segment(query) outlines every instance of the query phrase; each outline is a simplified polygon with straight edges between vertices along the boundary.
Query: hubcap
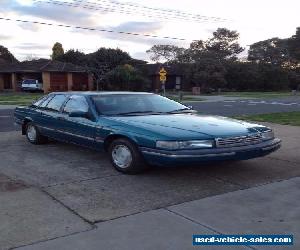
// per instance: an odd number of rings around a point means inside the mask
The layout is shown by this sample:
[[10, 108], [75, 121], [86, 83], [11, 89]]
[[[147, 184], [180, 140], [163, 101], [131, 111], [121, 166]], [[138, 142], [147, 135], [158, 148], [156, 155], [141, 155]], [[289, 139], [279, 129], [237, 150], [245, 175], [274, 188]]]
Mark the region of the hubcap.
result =
[[27, 136], [30, 141], [35, 141], [36, 139], [36, 130], [34, 126], [30, 125], [28, 125], [27, 130]]
[[131, 152], [127, 146], [123, 145], [117, 145], [113, 148], [112, 153], [112, 158], [114, 162], [117, 166], [121, 168], [125, 168], [129, 167], [132, 161], [132, 156]]

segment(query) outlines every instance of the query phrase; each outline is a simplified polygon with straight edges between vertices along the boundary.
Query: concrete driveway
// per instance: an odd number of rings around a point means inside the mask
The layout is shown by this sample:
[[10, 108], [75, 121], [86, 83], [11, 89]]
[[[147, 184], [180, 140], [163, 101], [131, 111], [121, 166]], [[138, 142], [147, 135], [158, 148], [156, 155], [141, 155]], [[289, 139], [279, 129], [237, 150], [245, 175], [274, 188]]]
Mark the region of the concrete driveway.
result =
[[[246, 161], [222, 163], [192, 167], [188, 166], [176, 168], [154, 168], [140, 175], [133, 176], [123, 175], [115, 171], [104, 154], [71, 145], [55, 142], [38, 146], [29, 144], [19, 131], [1, 132], [0, 137], [0, 250], [29, 245], [26, 249], [31, 249], [31, 244], [73, 235], [79, 235], [90, 232], [92, 233], [111, 222], [137, 214], [137, 221], [150, 220], [156, 212], [150, 211], [163, 209], [162, 214], [172, 206], [175, 213], [177, 209], [175, 205], [240, 190], [243, 190], [300, 176], [300, 128], [271, 124], [278, 136], [283, 139], [283, 147], [277, 152], [267, 157]], [[185, 231], [180, 237], [189, 237], [189, 242], [193, 231], [197, 233], [199, 229], [191, 227], [184, 229], [184, 223], [174, 221], [173, 227], [182, 225], [182, 230], [176, 231], [177, 235]], [[161, 227], [165, 220], [170, 220], [163, 215], [154, 218], [152, 227]], [[268, 216], [272, 217], [271, 212], [263, 214], [268, 224]], [[286, 232], [295, 235], [298, 232]], [[39, 244], [33, 249], [40, 249]], [[107, 230], [115, 230], [109, 226]], [[55, 247], [59, 249], [67, 249], [62, 247]]]

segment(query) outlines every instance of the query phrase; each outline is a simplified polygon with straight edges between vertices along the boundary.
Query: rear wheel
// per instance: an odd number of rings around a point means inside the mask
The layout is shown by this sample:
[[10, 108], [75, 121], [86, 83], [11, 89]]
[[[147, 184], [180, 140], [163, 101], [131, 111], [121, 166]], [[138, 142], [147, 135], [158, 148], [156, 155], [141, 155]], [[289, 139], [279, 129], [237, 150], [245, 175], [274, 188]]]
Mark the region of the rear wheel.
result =
[[46, 142], [47, 142], [47, 137], [41, 135], [37, 128], [32, 122], [28, 122], [26, 125], [26, 136], [29, 142], [33, 144], [42, 144]]
[[118, 171], [129, 174], [136, 174], [140, 172], [141, 172], [147, 168], [147, 166], [142, 156], [137, 147], [133, 143], [126, 139], [121, 138], [115, 140], [109, 145], [109, 149], [110, 159], [112, 163], [112, 164]]

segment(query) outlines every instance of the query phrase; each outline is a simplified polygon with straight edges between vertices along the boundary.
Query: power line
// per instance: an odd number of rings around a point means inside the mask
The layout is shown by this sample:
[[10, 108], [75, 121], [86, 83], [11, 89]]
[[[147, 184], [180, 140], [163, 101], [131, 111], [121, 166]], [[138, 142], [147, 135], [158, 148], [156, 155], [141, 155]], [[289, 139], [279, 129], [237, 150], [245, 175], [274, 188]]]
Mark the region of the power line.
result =
[[[219, 17], [207, 16], [196, 14], [190, 13], [172, 9], [164, 9], [152, 7], [130, 3], [124, 3], [113, 1], [101, 0], [97, 0], [97, 2], [104, 2], [116, 5], [120, 5], [130, 7], [144, 9], [148, 11], [150, 10], [153, 11], [164, 13], [169, 13], [178, 16], [178, 15], [188, 17], [186, 16], [190, 16], [194, 18], [207, 19], [207, 20], [212, 19], [222, 21], [226, 21], [228, 20]], [[92, 2], [86, 1], [90, 3]], [[75, 1], [76, 3], [76, 0]]]
[[160, 36], [148, 34], [135, 33], [131, 32], [119, 31], [105, 29], [101, 29], [88, 27], [76, 26], [63, 24], [47, 23], [49, 22], [32, 21], [28, 20], [14, 19], [2, 17], [0, 17], [0, 20], [17, 22], [26, 23], [36, 24], [43, 25], [60, 27], [78, 29], [83, 30], [94, 31], [103, 32], [120, 34], [125, 35], [140, 36], [149, 38], [166, 39], [173, 40], [186, 41], [189, 39], [175, 37], [165, 36]]
[[[55, 5], [73, 7], [78, 8], [82, 8], [92, 10], [98, 10], [112, 12], [116, 12], [124, 14], [134, 15], [138, 14], [144, 16], [152, 18], [159, 18], [169, 20], [178, 20], [198, 22], [207, 22], [209, 21], [214, 22], [225, 21], [225, 19], [216, 18], [216, 17], [194, 16], [188, 16], [180, 15], [175, 13], [169, 14], [157, 12], [151, 12], [137, 9], [127, 9], [123, 6], [119, 7], [120, 6], [105, 6], [98, 4], [83, 4], [83, 2], [77, 2], [73, 3], [64, 1], [51, 1], [49, 0], [45, 1], [37, 0], [39, 1], [35, 1], [35, 3], [43, 3]], [[166, 11], [164, 10], [159, 10], [162, 11]]]
[[[169, 20], [176, 20], [191, 21], [191, 20], [184, 18], [172, 17], [155, 15], [146, 13], [128, 10], [123, 10], [116, 8], [98, 7], [94, 7], [86, 5], [78, 5], [67, 2], [59, 2], [55, 1], [51, 2], [47, 1], [38, 1], [36, 2], [61, 6], [65, 6], [79, 8], [77, 7], [82, 8], [90, 10], [98, 10], [112, 12], [116, 12], [118, 13], [131, 15], [134, 14], [134, 15], [139, 14], [139, 15], [148, 17], [153, 18], [159, 18]], [[203, 22], [206, 20], [197, 20], [197, 22]]]
[[112, 12], [116, 12], [124, 14], [132, 15], [132, 14], [136, 15], [137, 14], [148, 17], [153, 18], [158, 18], [170, 20], [176, 20], [191, 21], [202, 22], [207, 20], [201, 19], [193, 20], [182, 17], [174, 16], [162, 15], [158, 15], [161, 13], [155, 14], [156, 13], [152, 14], [151, 13], [139, 10], [124, 9], [124, 7], [121, 7], [123, 8], [111, 6], [113, 7], [107, 7], [99, 5], [91, 5], [85, 4], [85, 5], [74, 3], [67, 2], [63, 1], [42, 1], [38, 0], [40, 1], [36, 1], [36, 3], [43, 3], [55, 5], [72, 7], [79, 8], [77, 7], [92, 10], [98, 10]]

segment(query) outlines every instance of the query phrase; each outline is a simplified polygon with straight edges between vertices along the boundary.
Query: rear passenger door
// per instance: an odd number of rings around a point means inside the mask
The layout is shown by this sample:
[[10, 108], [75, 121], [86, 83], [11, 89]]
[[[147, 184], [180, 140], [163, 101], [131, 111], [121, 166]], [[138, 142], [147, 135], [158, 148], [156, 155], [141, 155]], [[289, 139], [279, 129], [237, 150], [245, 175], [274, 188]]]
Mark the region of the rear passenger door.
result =
[[[62, 111], [63, 119], [63, 125], [61, 128], [70, 142], [89, 147], [93, 147], [97, 146], [95, 141], [96, 127], [96, 122], [95, 118], [91, 112], [90, 108], [85, 96], [79, 95], [72, 95], [68, 100], [64, 106]], [[77, 112], [79, 111], [87, 113], [86, 117], [70, 117], [69, 114], [74, 111]]]

